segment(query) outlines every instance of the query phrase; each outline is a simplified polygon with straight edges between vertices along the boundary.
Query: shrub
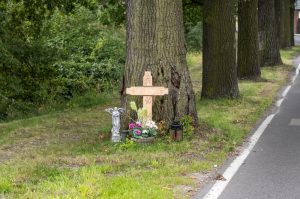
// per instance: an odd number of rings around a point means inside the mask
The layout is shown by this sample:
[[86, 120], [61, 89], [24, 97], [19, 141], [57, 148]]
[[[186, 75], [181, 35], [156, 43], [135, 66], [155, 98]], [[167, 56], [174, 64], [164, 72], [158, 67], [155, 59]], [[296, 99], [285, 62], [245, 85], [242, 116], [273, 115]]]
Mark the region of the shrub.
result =
[[188, 28], [188, 33], [187, 31], [186, 37], [188, 49], [190, 51], [201, 51], [202, 49], [202, 37], [203, 33], [202, 26], [202, 22], [198, 22], [195, 26], [192, 26]]
[[[0, 3], [0, 18], [5, 15], [4, 21], [0, 21], [0, 120], [18, 117], [31, 113], [36, 114], [40, 107], [63, 102], [70, 99], [75, 96], [82, 95], [93, 92], [105, 92], [117, 87], [122, 74], [122, 69], [125, 62], [125, 32], [123, 27], [106, 26], [103, 20], [104, 7], [89, 9], [83, 6], [76, 5], [71, 13], [62, 12], [60, 9], [55, 9], [40, 21], [41, 23], [40, 31], [33, 34], [29, 31], [31, 21], [27, 19], [22, 19], [22, 4], [12, 3], [10, 9], [7, 9], [2, 12]], [[11, 21], [16, 17], [16, 21]]]

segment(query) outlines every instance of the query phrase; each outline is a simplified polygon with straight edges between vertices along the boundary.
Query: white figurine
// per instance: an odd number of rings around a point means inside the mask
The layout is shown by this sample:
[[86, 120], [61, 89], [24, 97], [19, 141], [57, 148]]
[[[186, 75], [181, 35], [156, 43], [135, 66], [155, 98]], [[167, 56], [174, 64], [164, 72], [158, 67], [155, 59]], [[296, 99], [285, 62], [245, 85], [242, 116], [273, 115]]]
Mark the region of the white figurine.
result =
[[112, 134], [112, 139], [111, 137], [112, 142], [119, 142], [121, 141], [120, 130], [120, 119], [121, 113], [122, 113], [126, 110], [122, 108], [113, 107], [115, 108], [109, 108], [104, 110], [112, 115], [112, 124], [113, 126], [111, 130]]

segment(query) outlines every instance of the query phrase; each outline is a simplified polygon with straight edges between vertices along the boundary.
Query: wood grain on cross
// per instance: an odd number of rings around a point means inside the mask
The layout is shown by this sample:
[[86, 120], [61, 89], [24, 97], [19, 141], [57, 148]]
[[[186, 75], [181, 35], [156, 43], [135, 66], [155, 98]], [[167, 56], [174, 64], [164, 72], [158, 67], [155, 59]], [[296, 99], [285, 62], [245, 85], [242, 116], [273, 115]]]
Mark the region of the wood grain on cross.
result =
[[126, 89], [126, 94], [136, 96], [143, 96], [143, 107], [146, 108], [147, 112], [147, 118], [148, 120], [152, 120], [152, 112], [153, 100], [152, 96], [162, 96], [168, 94], [168, 88], [162, 87], [153, 87], [152, 82], [152, 76], [150, 71], [146, 71], [143, 78], [143, 86], [139, 87], [131, 87]]

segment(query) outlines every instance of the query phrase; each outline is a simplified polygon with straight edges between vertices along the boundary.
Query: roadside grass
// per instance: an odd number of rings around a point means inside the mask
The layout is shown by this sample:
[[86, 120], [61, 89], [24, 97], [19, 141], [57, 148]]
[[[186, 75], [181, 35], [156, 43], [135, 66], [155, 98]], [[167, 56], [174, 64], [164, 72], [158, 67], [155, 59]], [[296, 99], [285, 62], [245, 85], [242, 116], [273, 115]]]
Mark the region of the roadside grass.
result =
[[284, 50], [281, 51], [281, 55], [282, 59], [283, 62], [288, 65], [292, 65], [293, 63], [292, 64], [292, 59], [289, 58], [296, 56], [297, 55], [299, 55], [300, 51], [299, 45], [298, 45], [295, 47]]
[[[106, 107], [118, 106], [117, 95], [113, 94], [101, 100], [96, 100], [92, 97], [84, 97], [76, 99], [70, 109], [37, 117], [0, 124], [0, 197], [9, 198], [143, 198], [153, 198], [157, 199], [174, 198], [174, 190], [182, 185], [194, 188], [199, 186], [194, 173], [204, 173], [212, 171], [215, 165], [221, 165], [228, 156], [233, 153], [252, 129], [256, 122], [273, 103], [278, 91], [287, 81], [292, 67], [287, 65], [272, 67], [266, 67], [262, 69], [262, 76], [265, 81], [258, 82], [240, 81], [241, 98], [234, 100], [225, 99], [217, 100], [200, 100], [201, 76], [201, 54], [188, 54], [188, 61], [191, 71], [191, 76], [197, 95], [197, 104], [201, 126], [199, 134], [178, 143], [171, 142], [168, 138], [159, 139], [153, 144], [137, 144], [129, 142], [121, 144], [112, 144], [109, 140], [109, 133], [111, 121], [110, 115], [104, 112]], [[296, 47], [291, 50], [281, 52], [287, 64], [295, 52], [300, 52], [300, 48]], [[191, 192], [180, 192], [175, 193], [177, 198], [188, 198]]]

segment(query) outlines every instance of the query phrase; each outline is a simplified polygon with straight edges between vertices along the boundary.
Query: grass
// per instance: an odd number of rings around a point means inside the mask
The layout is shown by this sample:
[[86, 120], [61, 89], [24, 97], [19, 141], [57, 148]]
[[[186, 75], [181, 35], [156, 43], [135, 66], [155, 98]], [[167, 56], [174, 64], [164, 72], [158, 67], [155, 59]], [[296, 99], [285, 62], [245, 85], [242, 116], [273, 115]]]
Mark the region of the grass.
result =
[[[83, 97], [74, 102], [70, 109], [37, 117], [0, 124], [0, 197], [9, 198], [143, 198], [153, 198], [157, 199], [174, 198], [174, 193], [177, 198], [188, 198], [190, 193], [173, 191], [184, 185], [194, 188], [199, 186], [194, 173], [212, 172], [214, 165], [221, 165], [226, 158], [236, 149], [251, 130], [256, 122], [272, 104], [278, 91], [287, 81], [292, 67], [287, 65], [263, 68], [262, 75], [266, 81], [260, 82], [240, 81], [241, 98], [234, 100], [225, 99], [208, 101], [199, 99], [199, 91], [201, 87], [201, 54], [189, 54], [188, 59], [192, 78], [197, 95], [197, 103], [201, 126], [201, 134], [177, 143], [171, 142], [166, 138], [157, 140], [153, 145], [129, 143], [121, 144], [112, 144], [108, 139], [108, 132], [110, 128], [110, 115], [104, 112], [104, 109], [118, 104], [118, 99], [116, 95], [106, 96], [95, 101], [95, 97]], [[300, 47], [291, 50], [282, 52], [285, 62], [289, 65], [291, 57], [300, 51]], [[80, 103], [84, 106], [76, 106]]]

